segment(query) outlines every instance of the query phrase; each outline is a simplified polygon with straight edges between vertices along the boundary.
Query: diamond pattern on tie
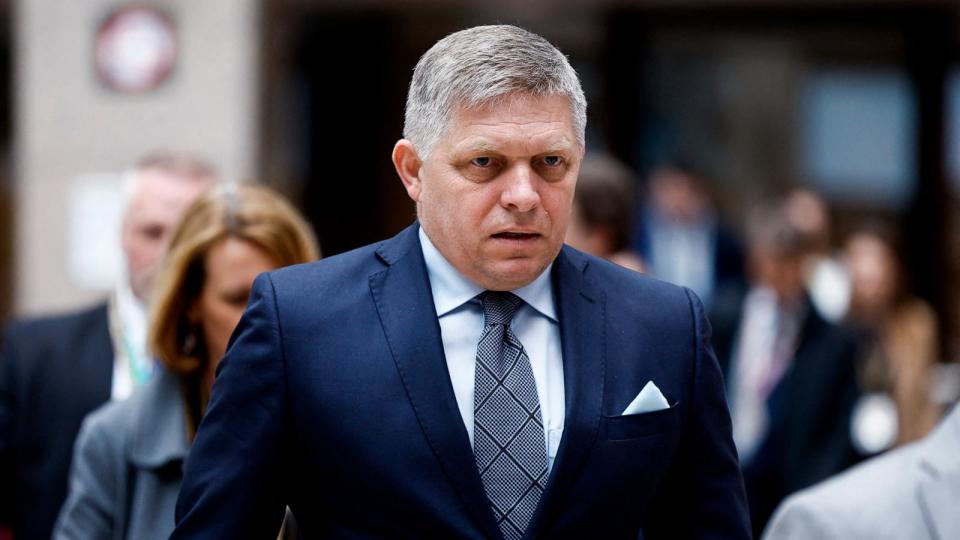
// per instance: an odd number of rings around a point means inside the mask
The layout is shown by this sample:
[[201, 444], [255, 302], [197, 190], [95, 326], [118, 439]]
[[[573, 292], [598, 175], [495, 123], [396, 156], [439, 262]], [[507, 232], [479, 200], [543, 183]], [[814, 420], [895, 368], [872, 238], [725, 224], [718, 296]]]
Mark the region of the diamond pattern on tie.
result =
[[474, 447], [475, 461], [502, 534], [506, 540], [520, 539], [532, 518], [543, 493], [547, 477], [547, 458], [541, 411], [536, 386], [528, 356], [509, 325], [522, 300], [511, 293], [487, 291], [480, 296], [484, 308], [485, 327], [478, 346], [474, 403]]

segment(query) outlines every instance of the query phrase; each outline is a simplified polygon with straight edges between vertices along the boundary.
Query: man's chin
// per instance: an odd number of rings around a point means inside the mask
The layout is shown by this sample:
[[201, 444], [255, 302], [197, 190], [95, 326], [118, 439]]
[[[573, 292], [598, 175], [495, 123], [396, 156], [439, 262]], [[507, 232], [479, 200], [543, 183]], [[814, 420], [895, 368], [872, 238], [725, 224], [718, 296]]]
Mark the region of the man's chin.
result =
[[542, 259], [522, 258], [514, 258], [495, 262], [483, 269], [481, 273], [482, 282], [478, 284], [486, 289], [504, 291], [514, 290], [525, 286], [537, 279], [550, 263]]

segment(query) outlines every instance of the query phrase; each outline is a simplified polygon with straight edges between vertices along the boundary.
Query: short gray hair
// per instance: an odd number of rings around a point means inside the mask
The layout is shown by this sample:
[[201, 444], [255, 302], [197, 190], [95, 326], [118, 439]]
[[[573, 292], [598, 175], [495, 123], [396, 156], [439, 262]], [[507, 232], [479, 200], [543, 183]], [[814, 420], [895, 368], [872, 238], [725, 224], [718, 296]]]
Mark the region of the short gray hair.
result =
[[172, 150], [156, 150], [144, 156], [138, 160], [133, 168], [124, 172], [122, 178], [122, 194], [124, 208], [128, 205], [134, 194], [140, 177], [138, 173], [149, 170], [158, 171], [168, 176], [190, 182], [215, 184], [217, 180], [217, 171], [211, 164], [202, 158], [188, 152]]
[[565, 56], [549, 42], [540, 36], [509, 24], [474, 27], [451, 34], [440, 40], [421, 57], [415, 68], [406, 103], [404, 137], [411, 141], [423, 160], [450, 126], [452, 113], [456, 107], [472, 108], [487, 105], [514, 93], [536, 96], [560, 95], [569, 99], [572, 126], [579, 142], [583, 147], [586, 122], [586, 101], [577, 75]]

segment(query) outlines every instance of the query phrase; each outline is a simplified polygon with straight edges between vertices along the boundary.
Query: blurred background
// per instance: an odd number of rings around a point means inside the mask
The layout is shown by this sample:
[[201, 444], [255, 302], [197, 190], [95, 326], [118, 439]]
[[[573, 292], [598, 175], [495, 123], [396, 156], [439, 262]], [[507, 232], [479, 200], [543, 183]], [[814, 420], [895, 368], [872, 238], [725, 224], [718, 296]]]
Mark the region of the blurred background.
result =
[[417, 58], [439, 38], [459, 28], [490, 22], [514, 23], [540, 33], [568, 54], [583, 80], [589, 103], [589, 151], [605, 151], [629, 166], [637, 180], [637, 206], [641, 208], [648, 176], [661, 162], [681, 160], [697, 170], [720, 218], [735, 235], [744, 229], [747, 209], [758, 200], [802, 186], [822, 196], [830, 216], [829, 249], [841, 249], [849, 231], [865, 219], [882, 220], [901, 234], [907, 287], [936, 311], [944, 360], [957, 356], [959, 295], [955, 286], [960, 252], [960, 225], [955, 218], [960, 185], [960, 4], [952, 0], [688, 0], [476, 2], [405, 1], [230, 0], [130, 2], [99, 0], [0, 2], [0, 315], [58, 311], [86, 304], [110, 289], [120, 265], [115, 236], [120, 175], [143, 154], [158, 148], [183, 149], [208, 157], [227, 179], [250, 179], [273, 186], [294, 199], [315, 226], [326, 256], [389, 236], [410, 222], [414, 214], [389, 161], [391, 147], [401, 133], [406, 86]]
[[325, 257], [391, 236], [410, 223], [415, 212], [392, 168], [390, 150], [401, 135], [406, 91], [415, 62], [438, 38], [477, 24], [511, 23], [541, 34], [567, 54], [581, 77], [589, 105], [588, 158], [581, 173], [569, 242], [630, 267], [692, 287], [709, 308], [718, 360], [723, 369], [756, 535], [784, 495], [823, 479], [862, 459], [923, 437], [960, 395], [960, 3], [952, 0], [489, 0], [483, 2], [415, 0], [137, 0], [0, 0], [0, 318], [65, 311], [102, 300], [122, 277], [119, 225], [129, 170], [144, 156], [158, 150], [189, 152], [212, 162], [224, 180], [261, 182], [288, 196], [314, 225]]

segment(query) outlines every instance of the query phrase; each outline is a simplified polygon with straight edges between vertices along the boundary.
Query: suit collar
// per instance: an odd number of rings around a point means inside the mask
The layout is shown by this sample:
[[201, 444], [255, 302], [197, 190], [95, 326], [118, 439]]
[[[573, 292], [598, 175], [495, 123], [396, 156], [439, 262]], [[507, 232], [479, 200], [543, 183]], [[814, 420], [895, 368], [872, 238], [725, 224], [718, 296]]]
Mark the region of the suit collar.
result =
[[467, 511], [487, 538], [498, 538], [500, 534], [476, 467], [471, 446], [460, 413], [447, 369], [436, 311], [431, 301], [432, 293], [418, 235], [419, 224], [415, 223], [382, 245], [375, 251], [388, 268], [369, 276], [370, 288], [390, 349], [410, 402], [427, 440], [449, 481], [453, 484]]
[[376, 255], [388, 266], [395, 264], [407, 255], [411, 250], [420, 246], [418, 236], [419, 224], [418, 220], [391, 238], [380, 242], [375, 251]]
[[129, 453], [129, 460], [136, 466], [146, 469], [160, 468], [174, 462], [181, 462], [186, 458], [189, 448], [184, 407], [179, 379], [174, 375], [162, 370], [154, 379], [142, 387], [129, 400], [132, 409], [130, 418], [133, 424], [132, 437]]
[[929, 437], [921, 443], [919, 464], [921, 478], [917, 492], [924, 519], [937, 538], [960, 538], [960, 514], [954, 510], [960, 497], [960, 407], [956, 407]]

